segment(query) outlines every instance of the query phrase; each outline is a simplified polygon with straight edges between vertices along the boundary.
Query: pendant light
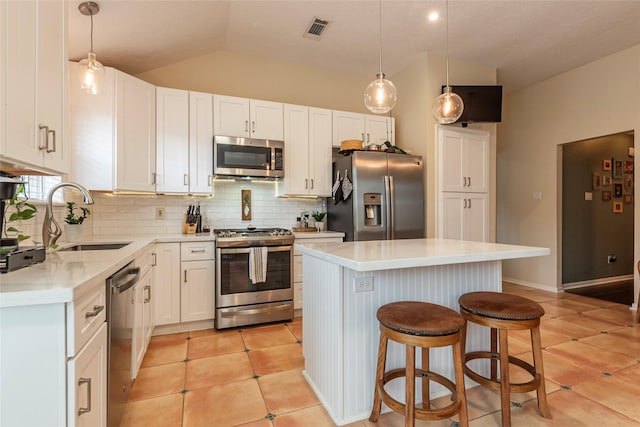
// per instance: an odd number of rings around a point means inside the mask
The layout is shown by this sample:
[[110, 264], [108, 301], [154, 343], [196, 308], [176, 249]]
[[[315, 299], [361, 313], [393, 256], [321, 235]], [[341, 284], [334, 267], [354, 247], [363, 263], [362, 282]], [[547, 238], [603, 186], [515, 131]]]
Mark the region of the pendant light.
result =
[[454, 93], [449, 85], [449, 33], [448, 29], [449, 19], [449, 5], [447, 0], [446, 3], [446, 85], [444, 89], [444, 93], [437, 97], [433, 105], [432, 110], [433, 115], [437, 122], [441, 124], [449, 124], [454, 122], [460, 118], [464, 109], [464, 104], [462, 98], [458, 95]]
[[364, 94], [364, 102], [366, 107], [372, 112], [378, 114], [383, 114], [388, 112], [395, 106], [397, 97], [397, 92], [394, 84], [385, 78], [385, 75], [382, 71], [382, 0], [379, 0], [379, 72], [376, 77], [366, 88]]
[[80, 72], [79, 76], [80, 80], [81, 89], [91, 94], [96, 94], [101, 93], [103, 86], [105, 70], [102, 64], [96, 60], [96, 56], [93, 50], [93, 16], [99, 12], [99, 7], [97, 3], [93, 2], [84, 2], [78, 5], [79, 11], [86, 16], [90, 16], [91, 20], [91, 39], [90, 50], [86, 59], [84, 59], [79, 62]]

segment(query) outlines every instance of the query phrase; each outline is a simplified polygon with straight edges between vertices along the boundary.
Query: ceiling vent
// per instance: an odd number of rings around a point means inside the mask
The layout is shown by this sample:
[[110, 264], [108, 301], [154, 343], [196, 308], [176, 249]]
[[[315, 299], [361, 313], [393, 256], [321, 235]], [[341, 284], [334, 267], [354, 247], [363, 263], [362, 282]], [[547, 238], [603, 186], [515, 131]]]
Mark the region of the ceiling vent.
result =
[[330, 21], [324, 20], [314, 17], [303, 36], [303, 37], [318, 40], [323, 36], [325, 31], [331, 23]]

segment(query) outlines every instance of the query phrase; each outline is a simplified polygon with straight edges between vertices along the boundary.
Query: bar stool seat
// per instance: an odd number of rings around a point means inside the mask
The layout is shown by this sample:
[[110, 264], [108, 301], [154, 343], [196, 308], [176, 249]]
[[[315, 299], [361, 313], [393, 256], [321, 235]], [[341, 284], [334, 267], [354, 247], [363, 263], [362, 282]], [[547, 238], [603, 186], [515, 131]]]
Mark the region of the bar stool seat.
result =
[[[382, 402], [395, 411], [405, 415], [405, 426], [415, 426], [415, 418], [423, 420], [442, 420], [459, 413], [460, 425], [464, 427], [468, 426], [468, 418], [464, 384], [462, 339], [465, 331], [465, 321], [459, 313], [446, 307], [425, 302], [406, 301], [387, 304], [377, 309], [377, 318], [380, 324], [380, 341], [378, 354], [373, 408], [369, 420], [376, 423], [380, 414]], [[447, 378], [429, 370], [429, 348], [453, 346], [455, 384]], [[406, 367], [385, 372], [388, 339], [406, 345]], [[429, 381], [441, 384], [451, 392], [452, 403], [444, 408], [431, 409]], [[406, 377], [405, 403], [399, 402], [388, 394], [385, 389], [386, 383], [401, 377]], [[415, 377], [422, 379], [422, 407], [415, 407]], [[415, 367], [415, 347], [421, 347], [421, 370]]]
[[[460, 311], [465, 320], [491, 328], [491, 351], [477, 351], [466, 353], [464, 360], [464, 372], [471, 379], [484, 386], [501, 391], [502, 423], [504, 427], [511, 425], [510, 410], [510, 392], [521, 393], [536, 390], [539, 410], [545, 418], [551, 418], [551, 413], [546, 400], [546, 395], [541, 343], [539, 327], [541, 318], [545, 313], [543, 308], [537, 303], [524, 297], [494, 292], [474, 292], [462, 295], [459, 299]], [[534, 365], [508, 354], [508, 330], [530, 330]], [[491, 360], [491, 369], [490, 378], [485, 377], [472, 370], [467, 364], [471, 360], [487, 358]], [[511, 383], [509, 379], [509, 364], [515, 365], [523, 369], [533, 377], [530, 381], [522, 383]], [[497, 365], [500, 360], [500, 374], [498, 378]], [[466, 337], [463, 337], [463, 343], [466, 343]], [[499, 333], [499, 351], [498, 348], [498, 331]]]

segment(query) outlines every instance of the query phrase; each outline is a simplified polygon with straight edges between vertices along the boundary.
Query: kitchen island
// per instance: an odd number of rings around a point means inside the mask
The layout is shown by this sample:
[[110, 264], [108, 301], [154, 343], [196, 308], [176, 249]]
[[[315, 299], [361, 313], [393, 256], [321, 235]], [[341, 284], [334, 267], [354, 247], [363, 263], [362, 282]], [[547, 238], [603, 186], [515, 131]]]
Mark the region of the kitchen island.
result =
[[[386, 303], [405, 300], [425, 301], [446, 306], [458, 310], [458, 299], [461, 294], [476, 291], [501, 291], [502, 271], [501, 260], [549, 255], [549, 249], [544, 248], [440, 239], [412, 239], [383, 241], [295, 244], [296, 250], [303, 254], [304, 288], [303, 311], [303, 352], [305, 359], [304, 375], [336, 424], [341, 425], [368, 418], [372, 405], [379, 331], [376, 310]], [[451, 348], [432, 349], [430, 359], [432, 370], [454, 380]], [[477, 325], [469, 325], [467, 351], [489, 347], [489, 333], [480, 333]], [[390, 341], [388, 351], [387, 370], [404, 366], [405, 355], [402, 346]], [[404, 399], [404, 381], [395, 381], [387, 390], [397, 399]], [[447, 394], [446, 390], [432, 383], [431, 392], [433, 398]], [[419, 389], [415, 401], [420, 401]], [[466, 387], [473, 384], [467, 379]]]

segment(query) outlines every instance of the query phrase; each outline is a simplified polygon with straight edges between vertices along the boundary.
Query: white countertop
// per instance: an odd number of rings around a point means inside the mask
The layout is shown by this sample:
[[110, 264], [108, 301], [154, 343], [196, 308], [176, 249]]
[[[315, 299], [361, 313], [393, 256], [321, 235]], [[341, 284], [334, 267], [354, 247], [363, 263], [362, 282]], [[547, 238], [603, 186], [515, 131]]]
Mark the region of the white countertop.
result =
[[322, 259], [356, 271], [372, 271], [431, 266], [464, 263], [501, 260], [549, 255], [551, 251], [547, 248], [441, 239], [401, 239], [403, 240], [368, 241], [333, 243], [295, 243], [295, 249], [301, 253]]
[[327, 231], [320, 232], [292, 232], [296, 240], [297, 239], [310, 239], [331, 238], [344, 238], [345, 234], [341, 232]]

